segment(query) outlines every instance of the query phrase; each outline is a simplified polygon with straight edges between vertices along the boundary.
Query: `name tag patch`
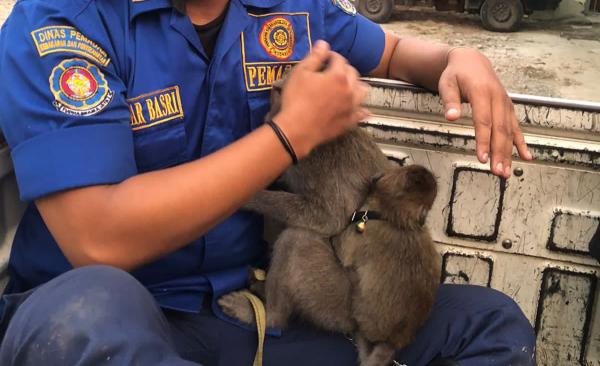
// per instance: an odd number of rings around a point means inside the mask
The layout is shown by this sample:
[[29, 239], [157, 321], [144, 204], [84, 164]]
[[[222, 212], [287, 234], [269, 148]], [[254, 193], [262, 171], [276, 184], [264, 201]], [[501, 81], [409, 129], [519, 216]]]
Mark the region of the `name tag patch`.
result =
[[89, 116], [97, 113], [104, 109], [111, 101], [114, 95], [114, 91], [110, 90], [107, 82], [103, 74], [98, 67], [82, 59], [66, 59], [53, 69], [49, 79], [51, 91], [55, 98], [53, 105], [59, 111], [70, 115], [83, 116]]
[[171, 87], [159, 90], [136, 97], [128, 100], [130, 111], [130, 124], [133, 131], [144, 129], [164, 123], [171, 120], [184, 117], [180, 95], [179, 86], [173, 86]]
[[31, 35], [33, 39], [40, 57], [53, 53], [64, 52], [77, 54], [86, 57], [102, 66], [108, 66], [110, 59], [106, 52], [99, 46], [73, 27], [69, 26], [46, 26], [33, 31]]
[[272, 13], [259, 15], [249, 14], [256, 19], [255, 23], [241, 34], [241, 41], [242, 63], [246, 89], [249, 92], [269, 90], [275, 81], [281, 78], [311, 50], [309, 13]]

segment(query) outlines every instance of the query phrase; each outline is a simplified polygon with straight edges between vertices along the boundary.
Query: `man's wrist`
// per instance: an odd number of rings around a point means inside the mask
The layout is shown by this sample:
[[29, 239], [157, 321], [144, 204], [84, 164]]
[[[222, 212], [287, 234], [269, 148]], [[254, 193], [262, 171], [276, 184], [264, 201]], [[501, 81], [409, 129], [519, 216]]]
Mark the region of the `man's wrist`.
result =
[[298, 159], [301, 159], [307, 155], [312, 148], [306, 143], [307, 138], [306, 138], [305, 134], [300, 131], [301, 126], [298, 126], [298, 119], [291, 118], [288, 113], [283, 112], [279, 112], [271, 119], [280, 129], [285, 136], [286, 136]]
[[460, 50], [474, 50], [473, 48], [466, 46], [452, 46], [447, 49], [445, 56], [446, 66], [448, 65], [451, 57], [453, 53], [455, 53]]

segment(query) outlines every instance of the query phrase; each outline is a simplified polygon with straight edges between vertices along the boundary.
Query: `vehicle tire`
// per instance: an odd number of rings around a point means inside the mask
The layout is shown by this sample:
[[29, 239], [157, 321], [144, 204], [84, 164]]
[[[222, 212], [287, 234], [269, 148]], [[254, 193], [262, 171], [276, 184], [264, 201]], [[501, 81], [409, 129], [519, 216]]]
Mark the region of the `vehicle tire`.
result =
[[524, 11], [521, 0], [485, 0], [481, 8], [480, 13], [481, 18], [484, 28], [491, 31], [504, 32], [511, 32], [519, 29], [523, 17]]
[[394, 6], [394, 0], [358, 0], [358, 10], [360, 14], [373, 21], [379, 23], [383, 23], [387, 22], [390, 18], [392, 14]]

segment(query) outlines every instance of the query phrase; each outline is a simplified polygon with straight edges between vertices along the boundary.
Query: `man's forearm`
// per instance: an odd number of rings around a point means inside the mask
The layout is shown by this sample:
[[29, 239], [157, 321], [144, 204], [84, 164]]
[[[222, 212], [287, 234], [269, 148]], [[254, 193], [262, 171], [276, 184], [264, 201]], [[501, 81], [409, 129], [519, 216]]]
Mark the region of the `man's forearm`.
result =
[[413, 84], [422, 86], [433, 91], [437, 91], [439, 79], [447, 64], [447, 58], [448, 46], [436, 44], [412, 38], [400, 38], [386, 31], [386, 48], [381, 63], [370, 76], [396, 79], [405, 81]]
[[277, 177], [290, 162], [290, 158], [269, 127], [263, 127], [239, 141], [207, 157], [180, 166], [135, 176], [117, 185], [88, 187], [57, 194], [36, 202], [46, 223], [64, 253], [74, 266], [103, 263], [129, 270], [158, 258], [181, 247], [197, 238], [232, 213], [255, 193]]
[[430, 90], [437, 91], [439, 79], [447, 64], [447, 54], [449, 47], [412, 38], [403, 38], [398, 41], [391, 59], [389, 69], [389, 77], [402, 80], [418, 85], [422, 86]]

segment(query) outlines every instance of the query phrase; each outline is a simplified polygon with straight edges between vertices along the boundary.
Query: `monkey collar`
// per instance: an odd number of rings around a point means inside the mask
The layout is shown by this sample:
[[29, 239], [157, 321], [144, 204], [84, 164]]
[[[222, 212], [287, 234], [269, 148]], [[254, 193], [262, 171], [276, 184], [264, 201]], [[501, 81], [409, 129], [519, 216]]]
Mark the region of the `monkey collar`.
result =
[[367, 210], [365, 211], [354, 211], [350, 220], [350, 224], [356, 224], [356, 228], [357, 232], [362, 233], [366, 230], [366, 223], [370, 220], [383, 220], [382, 215], [377, 211], [371, 211]]

